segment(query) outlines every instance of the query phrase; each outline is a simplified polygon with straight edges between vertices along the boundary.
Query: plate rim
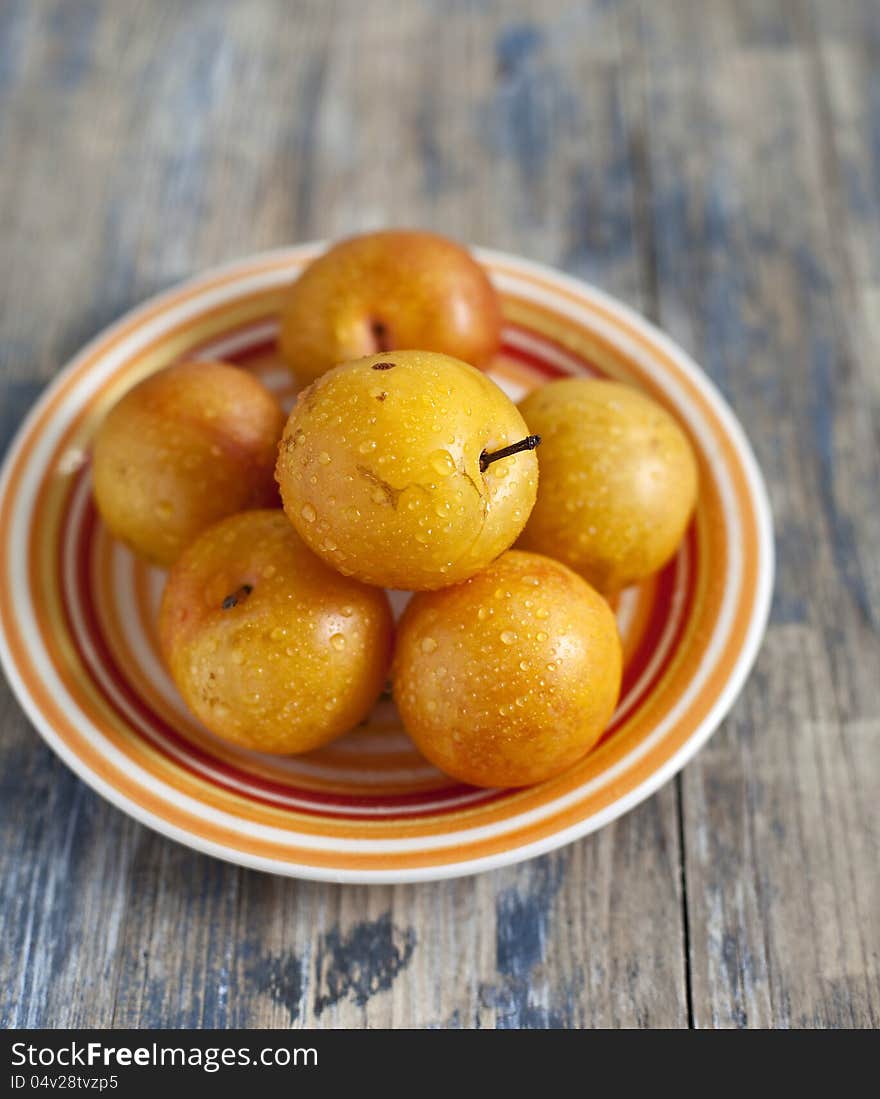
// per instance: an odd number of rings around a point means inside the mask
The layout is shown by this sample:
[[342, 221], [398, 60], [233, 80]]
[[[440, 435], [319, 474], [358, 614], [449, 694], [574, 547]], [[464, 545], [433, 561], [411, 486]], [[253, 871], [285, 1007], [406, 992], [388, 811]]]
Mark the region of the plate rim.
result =
[[[538, 276], [561, 289], [587, 297], [621, 319], [672, 357], [707, 400], [728, 433], [742, 467], [754, 512], [762, 568], [758, 572], [752, 612], [742, 645], [726, 682], [698, 727], [672, 755], [630, 791], [582, 820], [533, 841], [469, 860], [430, 866], [384, 869], [346, 869], [283, 861], [239, 850], [200, 837], [140, 805], [97, 773], [60, 737], [23, 682], [0, 620], [0, 661], [15, 698], [42, 738], [79, 778], [118, 809], [149, 828], [192, 849], [238, 866], [300, 879], [355, 884], [390, 884], [439, 880], [469, 876], [538, 857], [601, 829], [647, 799], [680, 771], [710, 738], [732, 707], [753, 667], [769, 621], [776, 567], [772, 509], [764, 477], [744, 428], [717, 385], [679, 344], [632, 307], [586, 281], [544, 264], [499, 250], [473, 246], [471, 251], [481, 262], [509, 267]], [[278, 260], [280, 265], [326, 249], [328, 241], [313, 241], [258, 252], [208, 268], [143, 300], [92, 336], [48, 382], [12, 437], [0, 468], [0, 497], [4, 493], [16, 458], [44, 406], [84, 358], [128, 325], [136, 330], [138, 321], [184, 293], [194, 293], [225, 276], [243, 275], [257, 264]]]

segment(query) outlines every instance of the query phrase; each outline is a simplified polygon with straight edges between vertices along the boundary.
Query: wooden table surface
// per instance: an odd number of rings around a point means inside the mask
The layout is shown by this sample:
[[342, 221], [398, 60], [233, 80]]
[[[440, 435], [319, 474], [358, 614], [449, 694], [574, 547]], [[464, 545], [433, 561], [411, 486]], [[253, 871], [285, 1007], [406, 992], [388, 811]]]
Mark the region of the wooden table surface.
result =
[[242, 3], [112, 0], [5, 0], [0, 6], [0, 444], [4, 449], [26, 408], [81, 343], [142, 298], [214, 263], [273, 246], [391, 224], [419, 225], [547, 262], [593, 282], [654, 318], [707, 368], [747, 427], [772, 492], [779, 560], [772, 619], [756, 668], [732, 714], [694, 761], [656, 796], [598, 834], [516, 868], [443, 884], [362, 888], [302, 883], [227, 866], [156, 836], [102, 801], [51, 755], [0, 681], [0, 1023], [6, 1026], [875, 1027], [880, 1023], [880, 277], [880, 8], [874, 0], [674, 0], [373, 0]]

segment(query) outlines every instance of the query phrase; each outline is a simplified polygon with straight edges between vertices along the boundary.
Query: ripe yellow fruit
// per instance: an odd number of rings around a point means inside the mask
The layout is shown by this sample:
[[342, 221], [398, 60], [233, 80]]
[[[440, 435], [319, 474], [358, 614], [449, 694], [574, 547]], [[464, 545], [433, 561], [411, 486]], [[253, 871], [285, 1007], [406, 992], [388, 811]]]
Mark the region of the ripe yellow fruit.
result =
[[243, 747], [269, 753], [299, 753], [318, 747], [351, 729], [367, 714], [384, 686], [391, 655], [393, 621], [386, 593], [339, 575], [314, 556], [302, 543], [280, 509], [245, 512], [225, 519], [202, 533], [172, 567], [162, 601], [159, 628], [162, 651], [175, 682], [189, 708], [217, 736]]
[[472, 575], [509, 547], [519, 534], [535, 501], [538, 462], [529, 450], [486, 463], [486, 459], [512, 444], [533, 445], [519, 411], [495, 383], [471, 366], [440, 353], [401, 351], [368, 357], [333, 369], [301, 393], [284, 431], [276, 472], [286, 513], [308, 546], [341, 572], [383, 587], [418, 590], [442, 587]]
[[446, 353], [481, 368], [499, 348], [501, 313], [497, 296], [486, 273], [466, 249], [443, 237], [423, 231], [385, 230], [342, 240], [312, 262], [291, 287], [281, 314], [280, 351], [299, 381], [304, 386], [337, 364], [374, 353], [403, 348], [419, 348]]
[[550, 778], [581, 758], [599, 739], [613, 712], [621, 684], [622, 654], [616, 623], [608, 604], [591, 586], [562, 564], [540, 555], [511, 550], [464, 583], [435, 592], [414, 595], [400, 622], [392, 675], [394, 696], [405, 726], [421, 752], [440, 769], [464, 782], [482, 786], [520, 786]]
[[518, 406], [531, 430], [541, 434], [540, 485], [536, 504], [518, 544], [521, 548], [550, 555], [564, 562], [606, 595], [657, 572], [675, 552], [689, 523], [696, 501], [698, 481], [697, 466], [692, 447], [676, 421], [657, 403], [631, 386], [597, 379], [566, 379], [550, 383], [528, 395]]
[[279, 502], [272, 474], [285, 416], [272, 394], [252, 374], [221, 362], [186, 362], [151, 375], [128, 391], [106, 416], [95, 437], [92, 470], [96, 505], [111, 533], [153, 563], [168, 567], [199, 532], [226, 515], [251, 507], [267, 507]]

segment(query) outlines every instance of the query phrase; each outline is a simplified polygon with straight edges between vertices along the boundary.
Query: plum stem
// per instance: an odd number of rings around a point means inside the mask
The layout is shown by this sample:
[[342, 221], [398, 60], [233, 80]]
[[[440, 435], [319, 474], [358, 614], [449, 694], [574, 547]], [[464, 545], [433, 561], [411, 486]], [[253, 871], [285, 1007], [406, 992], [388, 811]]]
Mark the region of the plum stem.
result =
[[225, 597], [222, 603], [222, 609], [227, 610], [233, 608], [241, 601], [247, 598], [253, 590], [253, 586], [249, 584], [243, 584], [235, 591]]
[[521, 452], [533, 450], [541, 443], [541, 435], [529, 435], [524, 439], [493, 452], [483, 451], [480, 457], [480, 472], [485, 472], [489, 465], [498, 460]]

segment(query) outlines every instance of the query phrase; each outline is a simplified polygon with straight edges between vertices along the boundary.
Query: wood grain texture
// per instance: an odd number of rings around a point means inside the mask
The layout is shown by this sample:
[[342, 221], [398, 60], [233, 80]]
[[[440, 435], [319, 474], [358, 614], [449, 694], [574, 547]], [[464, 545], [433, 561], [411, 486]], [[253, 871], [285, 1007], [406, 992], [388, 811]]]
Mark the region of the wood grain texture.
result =
[[0, 447], [42, 387], [85, 339], [145, 296], [211, 264], [271, 246], [390, 224], [417, 224], [564, 267], [651, 314], [706, 366], [746, 424], [770, 484], [780, 561], [770, 630], [755, 673], [729, 719], [678, 781], [599, 834], [522, 866], [452, 883], [366, 889], [286, 881], [210, 860], [149, 833], [95, 797], [45, 749], [3, 684], [0, 689], [0, 1024], [7, 1026], [384, 1026], [455, 1027], [720, 1026], [878, 1026], [880, 1022], [880, 638], [880, 382], [875, 353], [880, 331], [880, 15], [874, 2], [612, 0], [399, 0], [176, 4], [168, 0], [9, 0], [0, 7], [0, 233], [6, 265], [0, 288]]

